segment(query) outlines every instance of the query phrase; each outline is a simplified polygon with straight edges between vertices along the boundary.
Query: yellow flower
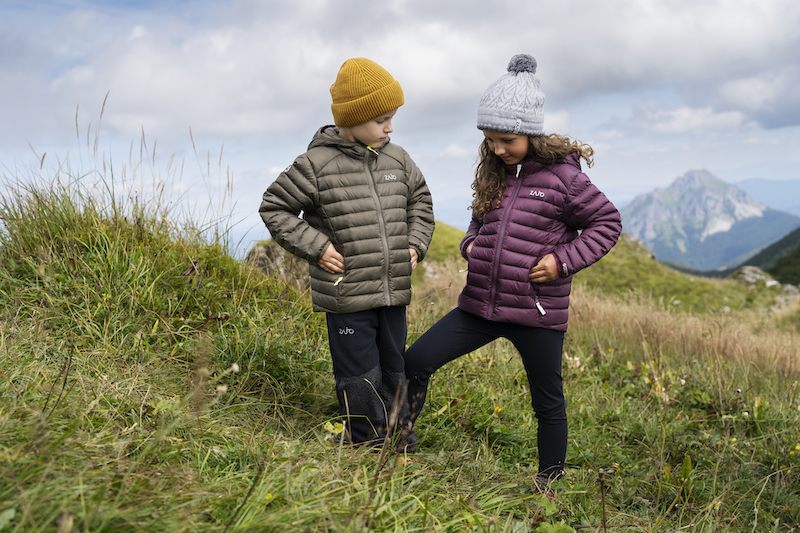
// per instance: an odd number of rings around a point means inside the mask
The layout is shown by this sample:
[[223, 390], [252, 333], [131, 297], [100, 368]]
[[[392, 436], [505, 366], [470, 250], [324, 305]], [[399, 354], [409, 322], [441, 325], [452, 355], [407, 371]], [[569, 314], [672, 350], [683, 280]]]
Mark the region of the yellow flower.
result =
[[494, 412], [495, 414], [499, 414], [502, 409], [500, 407], [496, 406], [494, 408]]
[[734, 438], [732, 438], [732, 442], [735, 442], [733, 443], [737, 442], [737, 440], [734, 436]]
[[327, 421], [324, 426], [324, 429], [328, 432], [334, 434], [341, 434], [343, 430], [343, 424], [339, 422], [333, 424], [329, 421]]

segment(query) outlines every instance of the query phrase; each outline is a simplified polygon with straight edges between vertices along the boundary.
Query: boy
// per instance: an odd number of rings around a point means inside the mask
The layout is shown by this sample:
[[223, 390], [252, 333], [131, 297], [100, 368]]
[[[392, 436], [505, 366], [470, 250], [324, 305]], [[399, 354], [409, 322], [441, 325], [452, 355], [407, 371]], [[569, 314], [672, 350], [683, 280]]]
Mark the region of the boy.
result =
[[[313, 311], [325, 312], [340, 415], [347, 416], [347, 436], [351, 444], [379, 444], [386, 436], [394, 397], [405, 381], [403, 357], [406, 337], [405, 308], [411, 300], [411, 272], [424, 257], [434, 230], [432, 200], [423, 176], [406, 151], [389, 141], [393, 116], [405, 100], [400, 85], [386, 70], [368, 59], [356, 58], [345, 61], [330, 89], [335, 125], [319, 128], [306, 153], [298, 157], [265, 191], [259, 212], [274, 239], [290, 253], [309, 261]], [[413, 452], [417, 441], [409, 424], [407, 400], [402, 394], [400, 450]]]

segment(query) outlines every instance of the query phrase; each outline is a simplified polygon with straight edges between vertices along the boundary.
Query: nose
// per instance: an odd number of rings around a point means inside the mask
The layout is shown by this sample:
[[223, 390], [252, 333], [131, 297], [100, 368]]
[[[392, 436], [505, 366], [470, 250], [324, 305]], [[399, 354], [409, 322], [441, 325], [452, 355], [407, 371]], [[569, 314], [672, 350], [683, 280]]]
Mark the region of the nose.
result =
[[500, 143], [494, 143], [494, 148], [493, 152], [498, 156], [502, 156], [505, 152], [505, 150], [501, 145]]
[[390, 119], [385, 122], [385, 126], [384, 131], [387, 133], [392, 133], [393, 131], [393, 129], [392, 120]]

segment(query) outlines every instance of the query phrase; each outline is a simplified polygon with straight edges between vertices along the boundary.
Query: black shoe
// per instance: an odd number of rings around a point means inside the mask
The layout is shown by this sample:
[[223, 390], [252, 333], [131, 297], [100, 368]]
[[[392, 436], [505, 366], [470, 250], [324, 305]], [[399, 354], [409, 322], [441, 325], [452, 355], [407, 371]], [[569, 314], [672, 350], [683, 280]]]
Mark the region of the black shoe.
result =
[[417, 451], [418, 437], [413, 429], [407, 429], [402, 431], [399, 438], [393, 447], [393, 451], [396, 453], [403, 453], [412, 454]]
[[561, 492], [563, 489], [554, 489], [552, 484], [563, 477], [563, 472], [558, 472], [560, 473], [551, 476], [541, 473], [536, 474], [533, 479], [534, 489], [541, 494], [546, 496], [551, 502], [557, 492]]

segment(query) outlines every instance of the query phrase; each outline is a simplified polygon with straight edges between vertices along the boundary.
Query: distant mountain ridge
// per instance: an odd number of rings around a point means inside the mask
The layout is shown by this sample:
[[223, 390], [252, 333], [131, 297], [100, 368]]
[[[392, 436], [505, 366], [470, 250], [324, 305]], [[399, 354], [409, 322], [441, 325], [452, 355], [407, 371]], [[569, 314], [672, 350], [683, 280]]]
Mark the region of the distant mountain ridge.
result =
[[650, 193], [638, 196], [621, 211], [624, 231], [638, 239], [661, 260], [679, 263], [698, 270], [713, 270], [740, 263], [774, 241], [800, 227], [800, 217], [769, 208], [740, 189], [719, 179], [706, 170], [693, 170], [676, 179], [668, 188], [658, 188]]
[[762, 178], [753, 178], [745, 180], [734, 182], [733, 185], [743, 190], [750, 196], [760, 202], [774, 209], [798, 216], [800, 216], [800, 179], [779, 180]]

